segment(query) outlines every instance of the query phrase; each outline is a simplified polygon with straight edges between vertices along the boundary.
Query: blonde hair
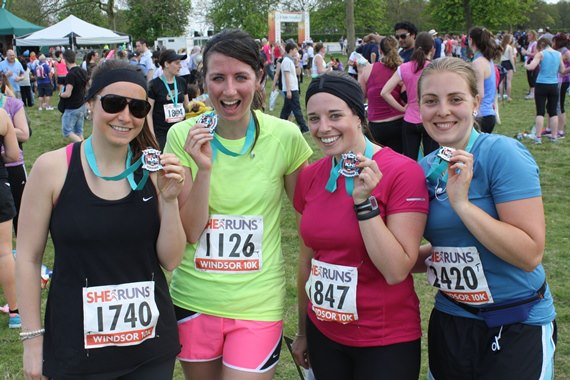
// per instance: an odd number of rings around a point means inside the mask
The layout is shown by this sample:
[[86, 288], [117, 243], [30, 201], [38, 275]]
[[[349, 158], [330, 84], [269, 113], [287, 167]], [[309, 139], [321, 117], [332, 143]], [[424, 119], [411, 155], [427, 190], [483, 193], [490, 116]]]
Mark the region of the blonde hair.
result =
[[443, 73], [448, 72], [457, 74], [464, 79], [468, 87], [470, 94], [474, 99], [478, 94], [476, 74], [472, 67], [472, 65], [458, 58], [452, 57], [443, 57], [433, 61], [426, 67], [424, 69], [418, 81], [417, 92], [418, 99], [421, 99], [422, 85], [426, 77], [436, 73]]

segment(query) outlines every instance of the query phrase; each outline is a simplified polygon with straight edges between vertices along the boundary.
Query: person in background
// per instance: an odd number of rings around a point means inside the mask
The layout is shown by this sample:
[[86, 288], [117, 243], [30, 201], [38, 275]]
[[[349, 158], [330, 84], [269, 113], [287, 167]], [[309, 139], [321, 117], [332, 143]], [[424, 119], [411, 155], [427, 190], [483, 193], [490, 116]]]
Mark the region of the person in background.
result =
[[281, 81], [285, 97], [282, 109], [279, 118], [287, 120], [290, 114], [293, 113], [300, 129], [304, 133], [308, 131], [308, 129], [301, 109], [299, 85], [297, 77], [297, 67], [294, 58], [298, 49], [295, 42], [290, 41], [286, 44], [285, 49], [286, 53], [280, 66]]
[[[559, 82], [559, 100], [557, 109], [558, 119], [558, 138], [565, 139], [565, 128], [567, 120], [565, 109], [565, 101], [570, 85], [570, 74], [559, 74], [558, 78]], [[560, 33], [553, 37], [553, 48], [561, 53], [563, 63], [566, 71], [570, 66], [570, 49], [568, 49], [570, 42], [567, 35], [563, 33]]]
[[21, 99], [20, 88], [20, 81], [24, 79], [24, 70], [21, 64], [17, 59], [14, 50], [8, 49], [6, 52], [6, 59], [0, 62], [0, 73], [4, 73], [8, 79], [16, 97]]
[[[20, 338], [24, 344], [23, 369], [25, 379], [58, 378], [147, 380], [172, 379], [176, 355], [180, 350], [175, 316], [163, 269], [171, 271], [178, 265], [184, 252], [185, 236], [181, 223], [177, 198], [184, 184], [184, 172], [175, 156], [146, 149], [159, 147], [144, 120], [151, 106], [147, 103], [146, 80], [135, 67], [119, 60], [108, 60], [94, 70], [86, 101], [92, 111], [93, 133], [87, 140], [41, 155], [33, 166], [23, 197], [17, 246], [17, 283], [22, 323]], [[42, 329], [40, 285], [34, 286], [38, 280], [48, 232], [54, 243], [54, 266], [48, 296], [44, 324]]]
[[507, 71], [507, 75], [505, 79], [499, 85], [501, 97], [504, 100], [511, 101], [512, 81], [513, 76], [516, 71], [516, 63], [515, 50], [512, 44], [513, 38], [512, 34], [506, 33], [502, 36], [501, 44], [502, 54], [500, 60], [502, 65]]
[[477, 75], [477, 81], [478, 93], [481, 98], [479, 109], [476, 111], [478, 115], [478, 123], [482, 132], [488, 133], [492, 133], [496, 122], [496, 116], [497, 112], [494, 107], [497, 94], [497, 81], [494, 61], [500, 54], [500, 50], [496, 44], [493, 36], [486, 28], [474, 27], [468, 32], [468, 44], [474, 54], [472, 62], [473, 67]]
[[394, 29], [394, 36], [398, 41], [401, 48], [399, 54], [402, 59], [404, 63], [409, 61], [412, 57], [414, 50], [415, 43], [416, 37], [418, 33], [416, 26], [410, 22], [404, 21], [395, 24]]
[[182, 349], [179, 357], [186, 379], [235, 379], [272, 380], [279, 359], [282, 337], [285, 290], [285, 276], [281, 245], [280, 221], [283, 196], [292, 199], [297, 177], [312, 152], [296, 125], [251, 108], [263, 70], [257, 44], [249, 34], [239, 30], [227, 29], [210, 38], [203, 52], [203, 67], [204, 83], [215, 111], [204, 120], [196, 117], [174, 125], [169, 131], [165, 150], [176, 154], [184, 167], [186, 183], [179, 197], [181, 217], [189, 244], [181, 264], [172, 274], [171, 295], [175, 305]]
[[144, 74], [149, 82], [153, 79], [153, 75], [156, 68], [153, 62], [152, 53], [149, 49], [147, 45], [147, 41], [141, 38], [137, 40], [135, 44], [136, 50], [140, 55], [140, 59], [139, 61], [142, 66], [144, 66]]
[[8, 328], [15, 329], [21, 327], [21, 320], [19, 312], [16, 292], [15, 263], [12, 251], [12, 235], [13, 219], [16, 215], [16, 211], [8, 179], [8, 174], [4, 163], [18, 160], [19, 154], [16, 132], [9, 115], [3, 107], [0, 107], [0, 147], [2, 151], [0, 158], [0, 286], [3, 290], [4, 296], [8, 304], [9, 312]]
[[185, 55], [178, 55], [173, 49], [167, 49], [160, 52], [159, 63], [163, 70], [163, 74], [159, 77], [152, 80], [149, 84], [149, 102], [151, 105], [151, 111], [147, 118], [150, 129], [156, 137], [162, 151], [166, 143], [166, 137], [169, 129], [176, 123], [184, 120], [189, 101], [186, 83], [183, 78], [178, 76], [181, 66], [181, 62], [188, 57]]
[[27, 180], [27, 174], [24, 160], [23, 145], [29, 138], [31, 133], [24, 107], [23, 101], [7, 94], [8, 92], [0, 91], [0, 109], [3, 109], [7, 112], [15, 132], [19, 148], [19, 152], [18, 159], [9, 162], [5, 162], [4, 165], [8, 175], [9, 186], [16, 211], [16, 214], [13, 219], [13, 223], [15, 235], [17, 235], [18, 219], [23, 191]]
[[477, 91], [477, 77], [471, 65], [457, 58], [442, 58], [434, 61], [424, 69], [418, 84], [421, 114], [425, 129], [445, 149], [426, 156], [420, 163], [426, 176], [430, 202], [428, 219], [424, 235], [429, 244], [421, 246], [417, 269], [427, 270], [428, 281], [438, 290], [428, 328], [429, 379], [554, 379], [554, 354], [557, 336], [554, 305], [542, 264], [545, 242], [545, 222], [538, 166], [528, 150], [516, 140], [502, 135], [478, 133], [473, 114], [479, 107], [480, 97]]
[[62, 120], [62, 132], [64, 137], [74, 142], [83, 141], [83, 129], [86, 112], [86, 107], [84, 103], [85, 92], [88, 80], [87, 73], [76, 65], [76, 56], [74, 51], [68, 49], [62, 55], [63, 60], [67, 66], [68, 72], [65, 78], [64, 90], [60, 95], [61, 108], [64, 109]]
[[[412, 159], [417, 160], [438, 148], [438, 146], [426, 132], [422, 125], [422, 121], [419, 110], [419, 105], [417, 95], [417, 81], [420, 76], [423, 69], [429, 64], [431, 56], [433, 53], [433, 38], [428, 32], [420, 32], [415, 40], [415, 49], [410, 61], [405, 62], [396, 69], [396, 71], [381, 90], [381, 95], [386, 101], [391, 106], [396, 110], [404, 113], [404, 120], [402, 128], [402, 150], [403, 154]], [[407, 92], [407, 104], [404, 106], [395, 99], [391, 92], [399, 85], [405, 85]], [[420, 143], [424, 147], [420, 152]]]
[[367, 137], [367, 126], [362, 91], [358, 83], [345, 73], [334, 71], [312, 80], [305, 98], [311, 135], [325, 157], [308, 166], [299, 174], [294, 200], [301, 240], [297, 287], [298, 295], [298, 331], [293, 346], [295, 363], [306, 368], [311, 367], [317, 379], [361, 380], [378, 378], [398, 380], [418, 380], [421, 350], [420, 346], [421, 334], [419, 304], [410, 272], [415, 265], [428, 211], [427, 191], [423, 174], [417, 163], [391, 150], [372, 143]]
[[21, 63], [24, 70], [24, 78], [20, 82], [20, 86], [21, 98], [23, 102], [25, 107], [32, 107], [34, 104], [34, 100], [33, 96], [32, 87], [31, 77], [36, 78], [32, 75], [32, 71], [25, 59], [21, 59]]
[[38, 87], [39, 103], [38, 111], [46, 110], [50, 111], [54, 109], [50, 104], [50, 100], [53, 93], [53, 87], [52, 83], [53, 71], [48, 63], [44, 54], [42, 54], [38, 57], [39, 62], [36, 66], [36, 75]]
[[54, 53], [55, 60], [54, 58], [54, 73], [59, 92], [60, 93], [64, 92], [64, 88], [66, 77], [68, 71], [66, 63], [62, 56], [62, 51], [58, 50]]
[[[538, 37], [538, 33], [534, 30], [530, 30], [527, 34], [528, 41], [529, 43], [527, 48], [522, 48], [521, 52], [526, 58], [525, 63], [530, 63], [534, 57], [536, 53], [536, 48]], [[530, 100], [534, 100], [534, 92], [535, 88], [536, 78], [538, 74], [538, 68], [532, 71], [526, 70], [528, 84], [529, 86], [529, 91], [525, 98], [525, 99]]]
[[[403, 135], [402, 126], [404, 113], [391, 106], [381, 95], [381, 92], [387, 82], [391, 78], [402, 63], [402, 60], [398, 54], [398, 41], [390, 36], [386, 36], [380, 43], [380, 49], [382, 53], [382, 60], [371, 65], [368, 65], [363, 68], [359, 77], [359, 83], [368, 100], [368, 108], [367, 112], [368, 126], [376, 142], [384, 146], [389, 147], [398, 153], [403, 153], [403, 145], [402, 141]], [[401, 105], [405, 104], [401, 98], [402, 86], [396, 85], [391, 93], [392, 97]]]

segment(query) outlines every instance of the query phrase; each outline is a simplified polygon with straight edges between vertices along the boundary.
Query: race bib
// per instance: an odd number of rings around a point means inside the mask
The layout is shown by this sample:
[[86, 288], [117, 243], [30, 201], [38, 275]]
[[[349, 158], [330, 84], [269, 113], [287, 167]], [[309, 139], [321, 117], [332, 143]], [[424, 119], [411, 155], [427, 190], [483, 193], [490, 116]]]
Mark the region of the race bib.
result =
[[431, 255], [425, 261], [427, 268], [428, 281], [433, 286], [446, 293], [450, 297], [460, 302], [470, 305], [476, 305], [492, 303], [494, 302], [488, 285], [479, 254], [476, 247], [433, 247]]
[[345, 324], [358, 320], [358, 316], [356, 304], [356, 297], [358, 274], [357, 268], [353, 267], [325, 263], [315, 259], [312, 259], [310, 276], [305, 287], [308, 296], [312, 304], [312, 309], [315, 313], [317, 318], [322, 321], [335, 322]]
[[157, 321], [160, 315], [154, 299], [155, 294], [153, 281], [145, 281], [118, 285], [109, 285], [83, 288], [84, 338], [85, 349], [89, 349], [110, 346], [126, 346], [137, 345], [148, 339], [155, 337]]
[[163, 109], [164, 107], [165, 121], [168, 123], [173, 123], [178, 122], [184, 120], [185, 115], [185, 111], [183, 105], [183, 104], [178, 103], [180, 104], [175, 105], [172, 103], [167, 103], [169, 104], [164, 104]]
[[257, 272], [261, 270], [262, 262], [263, 216], [243, 216], [211, 215], [206, 228], [200, 238], [194, 260], [196, 270], [217, 273], [228, 273], [233, 274], [242, 273]]

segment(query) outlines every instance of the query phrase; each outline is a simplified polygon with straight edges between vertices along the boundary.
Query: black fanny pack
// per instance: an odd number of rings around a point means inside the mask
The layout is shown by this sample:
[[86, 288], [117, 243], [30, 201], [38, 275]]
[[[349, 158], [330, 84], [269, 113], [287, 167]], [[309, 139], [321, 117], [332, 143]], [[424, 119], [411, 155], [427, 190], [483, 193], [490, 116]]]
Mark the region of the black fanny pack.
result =
[[477, 308], [460, 302], [454, 299], [443, 292], [440, 292], [443, 296], [459, 307], [470, 313], [483, 318], [488, 327], [495, 327], [523, 322], [528, 318], [530, 312], [534, 305], [544, 298], [544, 294], [546, 289], [546, 280], [533, 296], [524, 299], [493, 304], [492, 306]]

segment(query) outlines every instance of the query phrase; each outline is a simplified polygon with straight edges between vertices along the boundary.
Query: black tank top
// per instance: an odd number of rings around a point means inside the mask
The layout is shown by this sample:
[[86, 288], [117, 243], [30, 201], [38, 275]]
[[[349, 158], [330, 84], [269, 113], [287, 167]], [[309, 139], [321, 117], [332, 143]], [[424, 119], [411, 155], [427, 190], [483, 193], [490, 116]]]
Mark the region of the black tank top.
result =
[[[166, 280], [158, 261], [156, 246], [160, 225], [157, 192], [150, 178], [141, 191], [131, 191], [125, 198], [118, 200], [104, 200], [93, 194], [88, 186], [82, 167], [80, 153], [81, 143], [75, 143], [66, 179], [59, 198], [52, 212], [50, 228], [55, 254], [53, 273], [46, 310], [44, 346], [44, 375], [58, 379], [94, 379], [120, 376], [149, 361], [173, 358], [180, 350], [177, 326]], [[153, 280], [155, 284], [155, 300], [160, 313], [155, 337], [133, 346], [113, 346], [91, 349], [84, 349], [82, 289], [86, 286], [91, 287]]]

